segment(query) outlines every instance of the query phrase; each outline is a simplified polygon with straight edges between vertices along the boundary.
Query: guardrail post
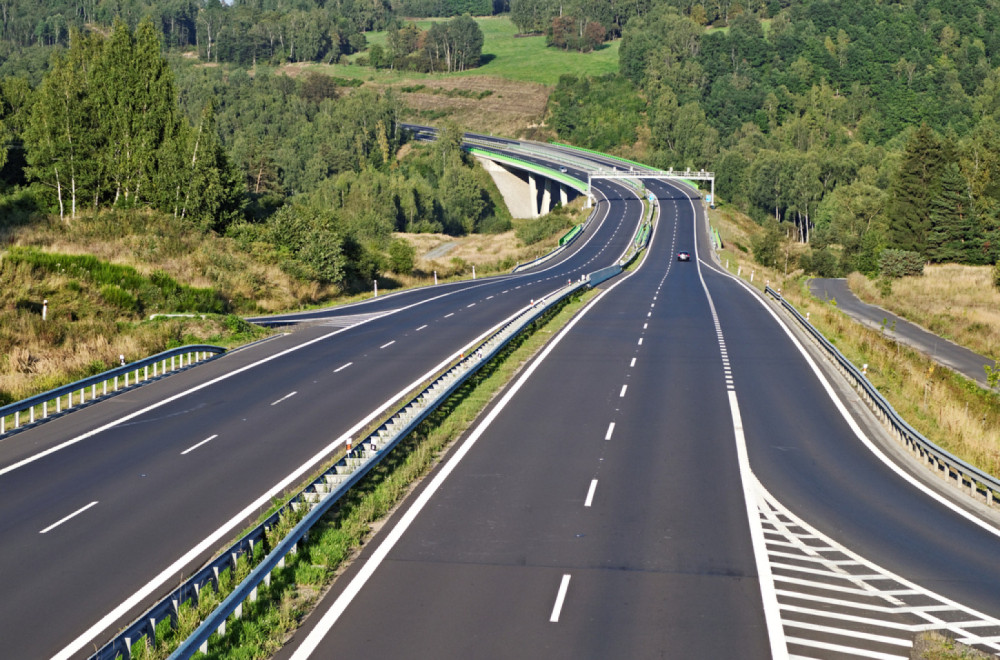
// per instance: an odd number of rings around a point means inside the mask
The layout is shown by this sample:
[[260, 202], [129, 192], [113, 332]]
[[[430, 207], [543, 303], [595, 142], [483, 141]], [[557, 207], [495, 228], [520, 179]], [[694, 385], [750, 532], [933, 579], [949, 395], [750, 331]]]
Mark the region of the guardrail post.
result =
[[29, 422], [33, 424], [35, 420], [35, 410], [33, 405], [30, 409]]

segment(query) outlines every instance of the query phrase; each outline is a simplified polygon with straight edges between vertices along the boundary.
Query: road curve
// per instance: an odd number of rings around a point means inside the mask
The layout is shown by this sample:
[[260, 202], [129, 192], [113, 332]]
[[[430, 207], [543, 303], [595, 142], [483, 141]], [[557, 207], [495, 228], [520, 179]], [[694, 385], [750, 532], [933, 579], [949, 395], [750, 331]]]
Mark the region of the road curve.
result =
[[[376, 414], [507, 317], [570, 280], [614, 262], [632, 241], [642, 204], [622, 186], [602, 186], [603, 200], [588, 231], [556, 262], [528, 272], [406, 292], [316, 317], [307, 327], [83, 409], [0, 442], [0, 530], [5, 538], [0, 548], [5, 597], [0, 604], [0, 634], [8, 657], [80, 657], [117, 626], [132, 619], [230, 539], [277, 495], [291, 487]], [[35, 460], [40, 451], [61, 448]], [[343, 315], [355, 315], [346, 328]]]
[[809, 288], [814, 296], [825, 301], [835, 301], [838, 309], [868, 327], [883, 331], [886, 335], [911, 347], [943, 365], [977, 382], [984, 387], [988, 387], [984, 366], [994, 366], [994, 360], [958, 345], [880, 307], [864, 303], [852, 292], [843, 278], [814, 278], [809, 280]]

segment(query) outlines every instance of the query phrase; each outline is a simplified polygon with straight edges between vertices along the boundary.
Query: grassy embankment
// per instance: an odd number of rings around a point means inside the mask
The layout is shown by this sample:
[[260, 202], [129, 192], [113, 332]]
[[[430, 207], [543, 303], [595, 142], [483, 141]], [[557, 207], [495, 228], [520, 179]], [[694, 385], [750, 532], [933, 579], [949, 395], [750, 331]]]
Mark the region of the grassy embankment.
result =
[[[270, 657], [299, 625], [342, 570], [346, 562], [353, 558], [373, 531], [375, 523], [392, 511], [414, 486], [438, 461], [449, 446], [462, 435], [499, 390], [515, 376], [525, 363], [598, 292], [592, 291], [577, 297], [535, 324], [533, 331], [517, 338], [496, 358], [465, 384], [377, 467], [316, 527], [294, 555], [288, 557], [284, 568], [273, 571], [270, 585], [259, 587], [257, 600], [244, 606], [242, 619], [228, 621], [226, 635], [210, 640], [208, 658], [229, 659]], [[220, 574], [220, 590], [203, 589], [200, 603], [181, 605], [177, 630], [171, 630], [167, 620], [158, 627], [156, 645], [148, 648], [141, 642], [132, 646], [133, 659], [166, 658], [177, 644], [192, 633], [202, 618], [212, 611], [252, 568], [244, 557], [234, 572], [227, 569]], [[290, 516], [270, 532], [258, 560], [295, 525], [298, 518]]]
[[[907, 421], [934, 443], [993, 475], [1000, 475], [1000, 395], [984, 390], [974, 382], [936, 365], [928, 358], [854, 321], [838, 310], [836, 305], [817, 300], [808, 291], [801, 270], [785, 274], [783, 270], [763, 268], [752, 260], [750, 238], [759, 228], [753, 221], [726, 206], [710, 212], [711, 223], [719, 229], [724, 245], [720, 255], [722, 264], [735, 274], [739, 266], [745, 280], [754, 271], [754, 285], [762, 289], [768, 279], [774, 288], [781, 287], [784, 296], [802, 313], [810, 312], [810, 321], [855, 365], [868, 364], [868, 378]], [[954, 309], [958, 312], [962, 295], [955, 295]], [[931, 269], [925, 277], [933, 280], [937, 273]]]

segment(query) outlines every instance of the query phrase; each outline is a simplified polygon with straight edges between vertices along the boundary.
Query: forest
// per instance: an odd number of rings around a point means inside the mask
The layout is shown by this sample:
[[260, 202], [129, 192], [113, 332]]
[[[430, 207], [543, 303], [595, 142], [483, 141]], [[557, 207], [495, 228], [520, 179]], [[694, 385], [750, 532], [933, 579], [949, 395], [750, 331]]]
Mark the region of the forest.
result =
[[995, 263], [1000, 253], [1000, 7], [996, 1], [879, 3], [851, 0], [816, 0], [716, 5], [714, 9], [684, 1], [660, 0], [629, 20], [622, 32], [619, 74], [598, 78], [564, 77], [551, 97], [551, 125], [562, 139], [596, 149], [618, 151], [663, 168], [703, 167], [716, 171], [718, 195], [769, 227], [758, 257], [775, 266], [777, 242], [785, 232], [809, 246], [800, 264], [808, 271], [833, 276], [856, 270], [877, 275], [883, 254], [931, 262]]

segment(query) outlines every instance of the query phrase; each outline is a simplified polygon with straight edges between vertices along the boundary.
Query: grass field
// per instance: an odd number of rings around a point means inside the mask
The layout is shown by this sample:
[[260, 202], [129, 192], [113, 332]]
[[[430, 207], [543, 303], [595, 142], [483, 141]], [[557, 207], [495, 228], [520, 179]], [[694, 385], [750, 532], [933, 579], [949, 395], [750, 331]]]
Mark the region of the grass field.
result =
[[[517, 30], [506, 16], [476, 18], [484, 34], [482, 65], [468, 71], [449, 74], [424, 74], [404, 71], [376, 70], [370, 67], [353, 65], [308, 65], [308, 67], [334, 76], [391, 84], [399, 82], [443, 77], [490, 76], [516, 81], [555, 85], [562, 74], [587, 75], [601, 75], [618, 71], [618, 57], [619, 41], [614, 41], [591, 53], [581, 53], [546, 47], [544, 36], [516, 37]], [[366, 34], [369, 44], [386, 44], [386, 32], [371, 32]], [[422, 29], [426, 29], [434, 22], [429, 20], [414, 21]]]

